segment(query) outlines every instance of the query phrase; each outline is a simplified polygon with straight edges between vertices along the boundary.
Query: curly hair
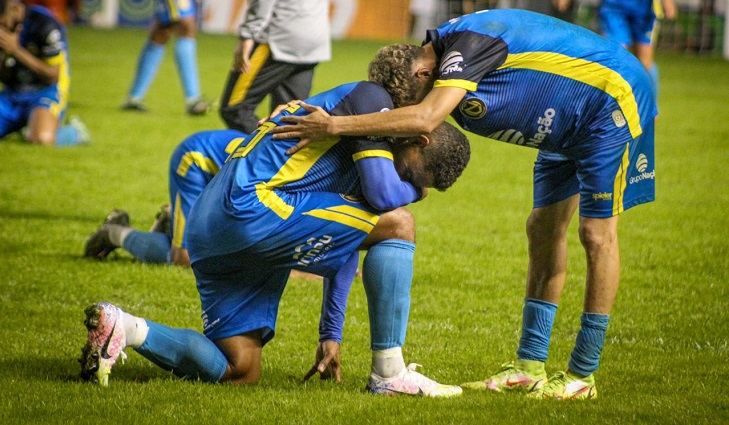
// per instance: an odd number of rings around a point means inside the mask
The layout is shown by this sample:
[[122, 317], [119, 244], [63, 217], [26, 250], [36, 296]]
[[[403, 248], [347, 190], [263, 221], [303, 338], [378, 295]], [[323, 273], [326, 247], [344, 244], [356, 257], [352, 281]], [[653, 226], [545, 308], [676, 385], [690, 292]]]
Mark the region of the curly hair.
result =
[[381, 48], [369, 64], [368, 75], [369, 80], [378, 84], [385, 88], [390, 95], [396, 108], [417, 103], [417, 96], [420, 89], [420, 83], [414, 78], [413, 71], [414, 63], [425, 55], [425, 50], [421, 47], [408, 44], [396, 44]]
[[431, 143], [426, 146], [424, 150], [425, 164], [425, 169], [433, 173], [434, 180], [433, 187], [440, 191], [444, 191], [455, 183], [466, 167], [470, 159], [470, 145], [466, 136], [454, 126], [444, 121], [443, 123], [436, 127], [430, 135], [431, 139]]

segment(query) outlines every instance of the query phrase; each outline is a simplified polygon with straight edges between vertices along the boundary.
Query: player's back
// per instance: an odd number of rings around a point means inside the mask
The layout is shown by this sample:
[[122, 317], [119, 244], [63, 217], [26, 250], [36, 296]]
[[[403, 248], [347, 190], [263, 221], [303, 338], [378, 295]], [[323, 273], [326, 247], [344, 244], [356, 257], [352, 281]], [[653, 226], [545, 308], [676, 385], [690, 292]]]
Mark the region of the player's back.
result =
[[239, 131], [225, 129], [227, 130], [213, 130], [197, 132], [188, 137], [176, 147], [171, 157], [170, 166], [174, 172], [183, 177], [194, 163], [201, 169], [214, 176], [223, 165], [228, 156], [234, 151], [237, 146], [243, 142], [248, 135]]

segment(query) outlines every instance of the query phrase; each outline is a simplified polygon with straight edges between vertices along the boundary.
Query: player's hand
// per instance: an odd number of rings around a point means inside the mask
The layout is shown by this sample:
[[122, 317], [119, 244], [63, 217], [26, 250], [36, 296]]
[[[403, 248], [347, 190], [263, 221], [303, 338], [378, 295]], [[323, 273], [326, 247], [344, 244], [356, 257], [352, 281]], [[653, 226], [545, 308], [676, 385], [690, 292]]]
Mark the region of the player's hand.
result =
[[255, 43], [253, 39], [245, 39], [239, 41], [234, 52], [234, 62], [233, 64], [234, 70], [237, 70], [243, 73], [249, 72], [251, 67], [250, 58], [253, 47]]
[[313, 141], [321, 140], [334, 135], [329, 129], [330, 123], [330, 116], [325, 110], [318, 106], [313, 106], [302, 102], [300, 105], [310, 114], [303, 116], [287, 116], [281, 118], [281, 122], [288, 124], [276, 127], [271, 130], [273, 134], [273, 140], [298, 138], [300, 141], [286, 152], [287, 155], [291, 155]]
[[22, 29], [22, 25], [18, 25], [15, 31], [11, 32], [3, 28], [0, 28], [0, 50], [11, 56], [15, 54], [20, 46], [19, 41], [19, 34]]
[[271, 114], [266, 117], [260, 119], [257, 124], [260, 126], [271, 119], [273, 117], [277, 115], [287, 108], [300, 104], [303, 101], [299, 100], [291, 100], [285, 104], [281, 104], [276, 107], [271, 113]]
[[674, 20], [677, 16], [677, 9], [673, 0], [664, 0], [662, 3], [664, 11], [664, 19], [670, 21]]
[[315, 363], [302, 379], [307, 381], [318, 372], [321, 380], [329, 380], [333, 379], [337, 382], [341, 382], [340, 344], [335, 341], [326, 341], [318, 343]]

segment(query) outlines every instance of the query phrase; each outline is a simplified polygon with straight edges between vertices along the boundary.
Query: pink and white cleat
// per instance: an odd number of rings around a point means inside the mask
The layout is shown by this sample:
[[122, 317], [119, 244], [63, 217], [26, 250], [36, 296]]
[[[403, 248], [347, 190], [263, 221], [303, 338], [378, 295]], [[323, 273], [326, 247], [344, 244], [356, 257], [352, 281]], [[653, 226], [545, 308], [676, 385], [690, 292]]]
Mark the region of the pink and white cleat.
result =
[[391, 378], [383, 378], [373, 373], [372, 372], [366, 388], [372, 394], [397, 395], [410, 395], [432, 397], [451, 397], [461, 395], [462, 389], [458, 386], [441, 384], [415, 371], [419, 364], [411, 363], [398, 376]]
[[81, 376], [84, 380], [96, 382], [102, 386], [108, 386], [108, 378], [113, 366], [121, 356], [122, 364], [127, 357], [123, 350], [126, 345], [126, 340], [121, 309], [107, 302], [102, 302], [91, 305], [84, 310], [86, 317], [84, 323], [88, 331], [88, 339], [86, 344], [82, 349], [82, 355], [79, 361], [81, 365]]

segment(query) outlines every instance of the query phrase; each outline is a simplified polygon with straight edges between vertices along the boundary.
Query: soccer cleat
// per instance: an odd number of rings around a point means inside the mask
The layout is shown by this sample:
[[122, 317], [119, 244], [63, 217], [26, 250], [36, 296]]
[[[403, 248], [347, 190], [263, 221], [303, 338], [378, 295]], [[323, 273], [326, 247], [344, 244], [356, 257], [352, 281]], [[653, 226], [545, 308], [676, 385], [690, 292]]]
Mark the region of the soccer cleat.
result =
[[566, 372], [558, 372], [549, 378], [549, 382], [539, 390], [529, 394], [530, 397], [547, 399], [552, 398], [560, 400], [579, 399], [593, 399], [597, 398], [597, 391], [593, 374], [586, 377], [582, 377], [567, 370]]
[[126, 111], [147, 112], [147, 107], [139, 100], [132, 100], [130, 99], [121, 106], [121, 109]]
[[108, 386], [108, 378], [112, 368], [120, 357], [123, 364], [126, 356], [123, 350], [126, 345], [126, 338], [123, 325], [123, 317], [121, 309], [109, 303], [101, 302], [87, 307], [84, 311], [86, 317], [84, 323], [88, 331], [88, 341], [82, 349], [82, 355], [79, 359], [81, 366], [81, 378], [87, 381], [93, 381], [102, 386]]
[[164, 204], [166, 205], [162, 205], [160, 211], [157, 213], [155, 221], [150, 229], [150, 232], [154, 232], [165, 233], [171, 237], [171, 208], [169, 204]]
[[374, 394], [393, 395], [411, 395], [431, 397], [451, 397], [461, 395], [462, 389], [458, 386], [441, 384], [415, 371], [416, 367], [421, 366], [414, 363], [407, 366], [400, 375], [393, 378], [382, 378], [372, 372], [365, 390]]
[[200, 97], [187, 103], [186, 111], [189, 115], [196, 116], [204, 115], [210, 110], [211, 106], [210, 102], [203, 98], [204, 97]]
[[117, 248], [109, 241], [109, 224], [114, 224], [128, 227], [130, 222], [128, 213], [123, 210], [116, 209], [108, 214], [104, 222], [88, 239], [85, 246], [84, 257], [94, 258], [98, 260], [103, 260], [112, 252]]
[[80, 144], [87, 144], [91, 142], [91, 138], [90, 133], [87, 127], [83, 122], [80, 117], [76, 116], [71, 116], [69, 119], [69, 125], [76, 129], [78, 136]]
[[510, 362], [503, 364], [501, 370], [486, 380], [466, 383], [462, 384], [462, 388], [478, 390], [506, 391], [517, 390], [531, 392], [539, 389], [544, 386], [547, 381], [547, 377], [544, 367], [544, 362], [518, 359], [516, 362]]

